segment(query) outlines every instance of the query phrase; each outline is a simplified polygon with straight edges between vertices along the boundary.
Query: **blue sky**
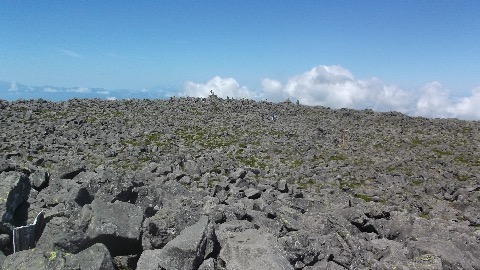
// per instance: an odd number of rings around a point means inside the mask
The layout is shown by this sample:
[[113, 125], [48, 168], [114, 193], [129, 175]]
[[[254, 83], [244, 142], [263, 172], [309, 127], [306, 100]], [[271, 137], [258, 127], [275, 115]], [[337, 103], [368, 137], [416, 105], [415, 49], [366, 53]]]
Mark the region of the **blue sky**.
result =
[[[442, 91], [448, 94], [448, 99], [473, 96], [473, 91], [480, 86], [480, 1], [255, 1], [19, 1], [5, 0], [0, 2], [0, 80], [37, 86], [50, 85], [65, 87], [98, 87], [108, 89], [166, 89], [196, 95], [194, 87], [210, 86], [217, 76], [221, 85], [223, 80], [234, 79], [238, 91], [262, 92], [272, 88], [265, 85], [265, 78], [281, 85], [282, 91], [270, 92], [279, 94], [278, 99], [288, 96], [307, 99], [299, 94], [317, 89], [287, 90], [290, 81], [318, 67], [340, 67], [351, 75], [350, 79], [356, 82], [378, 80], [384, 85], [392, 85], [406, 92], [419, 92], [433, 82], [439, 83]], [[305, 103], [328, 105], [324, 102], [310, 102]]]

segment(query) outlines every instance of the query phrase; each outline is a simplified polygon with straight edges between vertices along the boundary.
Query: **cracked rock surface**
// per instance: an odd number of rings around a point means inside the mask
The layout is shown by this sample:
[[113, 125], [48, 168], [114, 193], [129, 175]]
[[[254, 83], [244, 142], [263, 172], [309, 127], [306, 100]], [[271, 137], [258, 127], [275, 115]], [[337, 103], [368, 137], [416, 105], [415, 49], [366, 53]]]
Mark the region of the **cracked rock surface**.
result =
[[[213, 95], [208, 98], [173, 98], [169, 100], [71, 100], [57, 103], [41, 100], [0, 101], [0, 263], [2, 269], [198, 269], [204, 270], [253, 269], [480, 269], [480, 122], [412, 117], [393, 112], [379, 112], [304, 106], [289, 102], [275, 103], [246, 100], [220, 99]], [[34, 249], [12, 253], [12, 228], [32, 223], [38, 213], [44, 210], [46, 225]], [[277, 117], [275, 121], [270, 118], [274, 111]]]

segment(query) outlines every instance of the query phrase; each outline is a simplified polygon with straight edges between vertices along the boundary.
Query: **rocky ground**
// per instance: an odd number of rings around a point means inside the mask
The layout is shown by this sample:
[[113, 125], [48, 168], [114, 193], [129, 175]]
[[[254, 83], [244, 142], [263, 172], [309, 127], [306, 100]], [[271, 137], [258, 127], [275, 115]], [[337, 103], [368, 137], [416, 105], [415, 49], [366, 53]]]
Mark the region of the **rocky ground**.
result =
[[[415, 118], [392, 112], [386, 113], [304, 106], [288, 102], [275, 103], [246, 100], [223, 100], [211, 95], [208, 99], [174, 98], [167, 100], [73, 100], [55, 103], [43, 100], [9, 102], [0, 100], [0, 214], [0, 263], [4, 269], [322, 269], [480, 269], [480, 122], [449, 119]], [[45, 213], [46, 225], [34, 249], [12, 253], [12, 228], [32, 223], [42, 209]], [[276, 112], [276, 122], [270, 118]]]

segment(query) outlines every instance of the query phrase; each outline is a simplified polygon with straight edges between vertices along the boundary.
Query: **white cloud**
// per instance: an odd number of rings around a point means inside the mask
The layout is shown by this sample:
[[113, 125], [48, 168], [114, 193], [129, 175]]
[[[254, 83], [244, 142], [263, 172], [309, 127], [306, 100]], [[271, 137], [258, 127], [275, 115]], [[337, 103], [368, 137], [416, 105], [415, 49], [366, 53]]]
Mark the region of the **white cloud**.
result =
[[73, 51], [64, 49], [60, 49], [61, 52], [65, 55], [76, 58], [84, 58], [83, 56]]
[[448, 90], [443, 87], [439, 82], [433, 82], [424, 86], [416, 104], [416, 110], [413, 115], [416, 115], [430, 117], [440, 117], [444, 118], [448, 117], [452, 117], [471, 120], [480, 120], [480, 87], [473, 89], [470, 96], [459, 98], [451, 97]]
[[106, 100], [113, 101], [117, 100], [117, 98], [113, 96], [110, 96], [106, 98]]
[[439, 82], [435, 81], [424, 86], [421, 91], [419, 96], [416, 101], [414, 114], [423, 116], [432, 117], [448, 117], [448, 109], [451, 105], [451, 101], [449, 100], [449, 96], [447, 90], [443, 88]]
[[221, 97], [267, 99], [271, 101], [282, 101], [288, 98], [293, 101], [299, 100], [301, 104], [310, 105], [320, 105], [335, 108], [372, 109], [378, 111], [397, 111], [415, 116], [448, 118], [453, 117], [463, 119], [480, 119], [480, 87], [473, 89], [470, 96], [461, 98], [455, 98], [450, 95], [449, 91], [436, 81], [427, 84], [417, 91], [407, 91], [395, 85], [387, 84], [376, 77], [362, 80], [356, 79], [350, 71], [340, 66], [317, 66], [306, 72], [289, 78], [285, 84], [275, 79], [265, 78], [261, 80], [262, 91], [254, 91], [242, 86], [233, 78], [214, 77], [205, 83], [195, 83], [187, 80], [180, 95], [196, 97], [206, 97], [210, 95], [210, 91]]
[[84, 93], [90, 93], [92, 92], [90, 88], [82, 87], [78, 87], [76, 88], [71, 88], [67, 90], [67, 92]]
[[261, 82], [264, 94], [265, 97], [270, 100], [278, 101], [286, 98], [286, 96], [283, 92], [283, 89], [282, 84], [278, 81], [272, 79], [266, 78], [264, 78]]
[[8, 90], [10, 92], [16, 92], [18, 91], [18, 87], [16, 83], [17, 82], [11, 82], [10, 87]]
[[473, 119], [480, 120], [480, 86], [471, 91], [471, 96], [462, 98], [457, 101], [451, 110], [451, 112], [460, 117], [473, 120]]
[[298, 99], [302, 104], [331, 106], [336, 108], [345, 107], [353, 107], [358, 102], [363, 101], [365, 94], [365, 88], [356, 82], [350, 72], [338, 66], [318, 66], [300, 75], [295, 76], [289, 79], [283, 90], [290, 99]]
[[259, 98], [259, 95], [255, 91], [251, 90], [244, 86], [240, 86], [236, 80], [232, 78], [223, 78], [216, 76], [210, 80], [205, 83], [195, 83], [188, 80], [183, 86], [183, 91], [180, 95], [195, 97], [208, 97], [211, 93], [212, 90], [216, 96], [223, 98], [229, 97], [234, 98]]
[[379, 110], [384, 110], [391, 106], [403, 107], [409, 97], [405, 92], [397, 87], [390, 85], [386, 85], [377, 78], [373, 78], [369, 80], [356, 80], [351, 72], [339, 66], [318, 66], [302, 74], [291, 77], [284, 86], [278, 81], [267, 78], [262, 80], [262, 86], [265, 94], [274, 100], [289, 98], [294, 100], [298, 99], [302, 104], [311, 105], [321, 105], [336, 108], [348, 107], [349, 108], [373, 108]]
[[44, 86], [43, 91], [46, 92], [53, 93], [60, 92], [59, 90], [55, 88], [45, 87]]
[[98, 94], [109, 95], [110, 93], [110, 91], [106, 90], [98, 90], [94, 93]]
[[430, 117], [454, 117], [464, 119], [480, 119], [480, 87], [473, 90], [471, 96], [460, 98], [451, 97], [448, 90], [443, 87], [440, 83], [435, 81], [427, 84], [418, 91], [406, 91], [394, 85], [386, 84], [377, 78], [362, 80], [355, 79], [351, 72], [339, 66], [318, 66], [302, 74], [289, 78], [285, 85], [275, 79], [265, 78], [261, 81], [264, 96], [273, 101], [280, 101], [288, 98], [293, 101], [298, 99], [302, 105], [319, 105], [336, 108], [347, 108], [362, 109], [369, 108], [379, 111], [397, 111], [411, 115]]

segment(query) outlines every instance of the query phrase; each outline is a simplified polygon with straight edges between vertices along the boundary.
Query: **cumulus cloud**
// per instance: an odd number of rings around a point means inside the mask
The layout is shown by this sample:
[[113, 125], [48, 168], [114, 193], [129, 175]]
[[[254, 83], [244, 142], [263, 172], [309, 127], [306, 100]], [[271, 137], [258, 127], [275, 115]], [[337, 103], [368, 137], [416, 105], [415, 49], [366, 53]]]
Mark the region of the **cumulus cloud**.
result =
[[181, 95], [193, 97], [207, 97], [211, 94], [211, 90], [216, 95], [222, 98], [228, 98], [226, 97], [237, 98], [259, 98], [259, 94], [252, 90], [251, 90], [244, 86], [240, 86], [236, 80], [232, 78], [223, 78], [216, 76], [210, 80], [205, 83], [195, 83], [191, 81], [187, 81], [183, 86], [183, 91]]
[[471, 96], [462, 98], [457, 101], [451, 111], [459, 117], [460, 117], [473, 120], [474, 119], [480, 120], [480, 87], [477, 87], [471, 91]]
[[283, 87], [281, 83], [279, 81], [267, 78], [266, 78], [261, 81], [262, 89], [263, 87], [264, 96], [268, 99], [273, 100], [277, 100], [286, 99], [286, 95], [283, 91]]
[[293, 101], [298, 100], [301, 104], [310, 105], [320, 105], [335, 108], [372, 109], [378, 111], [397, 111], [414, 116], [449, 118], [453, 117], [463, 119], [480, 119], [480, 87], [473, 89], [470, 96], [459, 98], [452, 97], [449, 91], [437, 81], [431, 82], [419, 89], [411, 91], [405, 90], [395, 85], [385, 83], [378, 78], [362, 79], [356, 79], [350, 71], [340, 66], [325, 66], [321, 65], [301, 74], [290, 77], [284, 84], [276, 79], [266, 78], [261, 79], [262, 91], [254, 91], [242, 86], [233, 78], [214, 77], [205, 83], [195, 83], [187, 80], [180, 95], [196, 97], [206, 97], [210, 95], [210, 91], [221, 97], [265, 99], [276, 102], [288, 99]]
[[384, 84], [381, 80], [374, 78], [367, 80], [359, 80], [355, 79], [351, 72], [339, 66], [318, 66], [302, 74], [290, 77], [284, 87], [280, 82], [268, 78], [262, 79], [262, 86], [264, 91], [267, 96], [274, 100], [289, 98], [290, 99], [298, 99], [302, 104], [311, 105], [319, 105], [337, 108], [373, 108], [378, 110], [382, 110], [393, 106], [404, 109], [403, 107], [408, 103], [409, 95], [404, 91], [396, 86]]
[[417, 98], [414, 111], [416, 115], [426, 116], [430, 117], [434, 116], [441, 117], [448, 117], [449, 107], [451, 107], [451, 102], [449, 99], [449, 95], [446, 89], [445, 90], [439, 82], [436, 81], [429, 83], [423, 87], [418, 98]]
[[312, 105], [320, 105], [335, 108], [373, 109], [379, 111], [397, 111], [411, 115], [430, 117], [455, 117], [465, 119], [480, 119], [480, 87], [473, 90], [471, 96], [462, 98], [452, 98], [448, 90], [436, 81], [427, 84], [418, 91], [406, 91], [395, 85], [387, 84], [376, 78], [362, 80], [356, 79], [350, 71], [340, 66], [317, 66], [306, 72], [289, 78], [284, 85], [275, 79], [265, 78], [261, 81], [264, 96], [273, 101], [279, 101], [287, 99], [293, 100], [299, 100], [301, 104]]
[[470, 96], [460, 98], [451, 96], [448, 90], [443, 87], [439, 82], [433, 82], [424, 86], [418, 99], [416, 105], [416, 109], [414, 115], [430, 117], [440, 117], [444, 118], [448, 117], [452, 117], [470, 120], [480, 120], [480, 87], [473, 89]]

